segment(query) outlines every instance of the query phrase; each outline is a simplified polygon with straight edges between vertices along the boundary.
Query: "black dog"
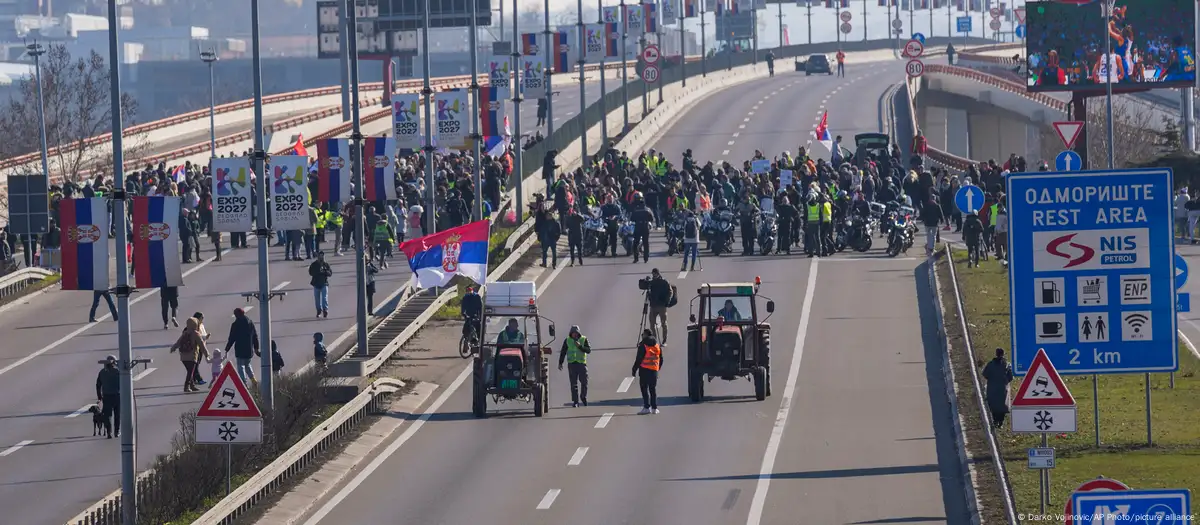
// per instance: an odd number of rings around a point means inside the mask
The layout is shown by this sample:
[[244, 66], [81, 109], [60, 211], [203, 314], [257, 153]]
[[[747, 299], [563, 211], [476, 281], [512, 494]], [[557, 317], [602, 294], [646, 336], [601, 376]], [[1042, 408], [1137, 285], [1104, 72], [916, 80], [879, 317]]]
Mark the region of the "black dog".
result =
[[103, 435], [111, 439], [112, 437], [112, 429], [111, 422], [107, 416], [103, 413], [98, 405], [92, 405], [87, 411], [92, 414], [93, 432], [93, 436]]

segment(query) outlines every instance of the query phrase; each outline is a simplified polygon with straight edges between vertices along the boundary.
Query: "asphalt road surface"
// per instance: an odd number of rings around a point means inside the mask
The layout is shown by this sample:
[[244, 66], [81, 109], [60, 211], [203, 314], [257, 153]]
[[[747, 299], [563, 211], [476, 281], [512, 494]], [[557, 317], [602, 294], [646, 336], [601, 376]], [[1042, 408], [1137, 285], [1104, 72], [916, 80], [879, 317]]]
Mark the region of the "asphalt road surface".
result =
[[[590, 259], [586, 265], [542, 273], [539, 306], [556, 324], [561, 338], [570, 324], [579, 324], [592, 343], [590, 407], [571, 408], [566, 373], [552, 371], [549, 414], [543, 419], [532, 418], [530, 404], [501, 405], [482, 421], [471, 416], [467, 368], [451, 385], [441, 385], [423, 415], [307, 517], [306, 524], [383, 523], [432, 525], [493, 522], [535, 524], [733, 524], [968, 523], [957, 457], [924, 261], [918, 257], [885, 258], [879, 248], [865, 254], [841, 254], [824, 260], [790, 256], [704, 258], [702, 272], [678, 272], [679, 258], [665, 258], [661, 235], [655, 233], [651, 263], [632, 264], [629, 259]], [[803, 145], [813, 133], [813, 115], [828, 108], [832, 134], [878, 130], [877, 101], [887, 86], [904, 78], [899, 65], [852, 71], [846, 80], [786, 73], [712, 95], [678, 120], [655, 144], [674, 160], [688, 147], [701, 159], [739, 161], [759, 149], [771, 155]], [[760, 275], [763, 293], [777, 303], [771, 320], [774, 397], [755, 403], [750, 381], [715, 381], [706, 386], [707, 403], [693, 405], [686, 397], [685, 337], [689, 302], [702, 282], [751, 281]], [[659, 389], [662, 414], [641, 416], [637, 382], [630, 375], [643, 300], [635, 282], [657, 266], [678, 288], [681, 303], [670, 311], [669, 334]]]

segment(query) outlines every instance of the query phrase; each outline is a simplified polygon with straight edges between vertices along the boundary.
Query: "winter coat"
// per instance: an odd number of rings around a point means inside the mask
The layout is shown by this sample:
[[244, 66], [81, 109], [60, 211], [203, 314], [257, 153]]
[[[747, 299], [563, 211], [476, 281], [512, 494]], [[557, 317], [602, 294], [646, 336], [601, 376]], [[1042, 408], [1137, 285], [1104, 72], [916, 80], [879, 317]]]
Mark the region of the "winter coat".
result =
[[181, 362], [197, 362], [209, 356], [207, 346], [199, 332], [199, 321], [193, 317], [186, 320], [186, 326], [183, 332], [170, 349], [171, 352], [179, 352]]
[[990, 411], [994, 414], [1007, 414], [1009, 410], [1008, 404], [1009, 384], [1013, 381], [1014, 375], [1012, 369], [1003, 357], [996, 357], [984, 367], [982, 374], [986, 382], [986, 401]]

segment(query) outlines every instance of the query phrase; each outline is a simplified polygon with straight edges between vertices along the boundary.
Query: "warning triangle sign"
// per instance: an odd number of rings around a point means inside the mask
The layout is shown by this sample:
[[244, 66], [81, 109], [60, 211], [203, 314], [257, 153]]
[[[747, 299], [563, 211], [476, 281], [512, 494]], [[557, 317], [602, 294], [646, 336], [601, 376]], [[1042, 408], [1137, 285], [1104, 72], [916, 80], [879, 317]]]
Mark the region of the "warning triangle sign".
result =
[[197, 417], [206, 418], [261, 418], [262, 415], [255, 401], [246, 388], [244, 383], [235, 371], [231, 362], [227, 360], [218, 377], [213, 379], [212, 386], [206, 398], [197, 412]]
[[1039, 350], [1022, 382], [1013, 401], [1011, 406], [1038, 407], [1054, 407], [1075, 406], [1075, 401], [1062, 379], [1050, 361], [1043, 348]]
[[1083, 128], [1085, 122], [1075, 121], [1064, 121], [1062, 122], [1054, 122], [1053, 126], [1063, 144], [1065, 149], [1071, 149]]

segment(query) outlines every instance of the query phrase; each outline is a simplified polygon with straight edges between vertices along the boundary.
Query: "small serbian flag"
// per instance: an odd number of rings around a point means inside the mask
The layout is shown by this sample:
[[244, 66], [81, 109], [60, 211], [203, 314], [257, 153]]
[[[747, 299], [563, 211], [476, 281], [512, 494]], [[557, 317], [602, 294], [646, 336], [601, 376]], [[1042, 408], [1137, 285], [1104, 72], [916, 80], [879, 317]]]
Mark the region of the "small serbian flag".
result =
[[485, 137], [500, 137], [503, 132], [503, 122], [505, 114], [505, 105], [503, 100], [506, 89], [495, 87], [482, 87], [479, 92], [480, 120], [480, 133]]
[[293, 147], [294, 155], [307, 157], [308, 155], [307, 150], [304, 144], [303, 134], [299, 134], [296, 142]]
[[828, 148], [832, 149], [832, 142], [827, 123], [828, 112], [826, 110], [823, 114], [815, 130], [816, 140], [824, 145]]
[[646, 33], [658, 33], [657, 4], [651, 3], [643, 3], [644, 15], [644, 24]]
[[472, 223], [401, 243], [398, 248], [407, 256], [413, 274], [409, 284], [419, 289], [445, 286], [456, 274], [469, 279], [482, 286], [486, 284], [487, 260], [489, 245], [489, 220], [480, 220]]
[[108, 255], [108, 216], [106, 199], [102, 198], [81, 199], [63, 199], [59, 201], [59, 214], [61, 254], [62, 290], [105, 290], [109, 288]]
[[376, 137], [369, 137], [364, 140], [364, 171], [365, 175], [364, 198], [368, 201], [375, 202], [396, 199], [394, 159], [396, 147], [394, 138]]
[[619, 46], [620, 44], [620, 32], [618, 27], [618, 23], [604, 23], [604, 30], [606, 37], [604, 40], [605, 44], [605, 57], [609, 58], [620, 57], [620, 52]]
[[526, 33], [521, 35], [520, 43], [521, 43], [522, 54], [526, 56], [534, 56], [538, 55], [540, 51], [538, 33]]
[[183, 280], [178, 249], [180, 241], [178, 226], [180, 211], [180, 197], [158, 197], [134, 196], [133, 201], [132, 226], [133, 230], [133, 253], [135, 276], [135, 286], [140, 289], [182, 286]]
[[171, 174], [171, 178], [174, 182], [178, 184], [183, 182], [186, 178], [186, 170], [183, 164], [175, 167]]
[[351, 197], [350, 193], [351, 171], [349, 139], [344, 139], [331, 138], [318, 141], [318, 202], [335, 203], [348, 202]]
[[683, 0], [684, 17], [688, 18], [697, 17], [697, 2], [700, 0]]
[[558, 73], [571, 72], [571, 66], [569, 57], [570, 47], [568, 40], [568, 32], [559, 32], [553, 34], [553, 44], [554, 46], [552, 55], [554, 72]]

